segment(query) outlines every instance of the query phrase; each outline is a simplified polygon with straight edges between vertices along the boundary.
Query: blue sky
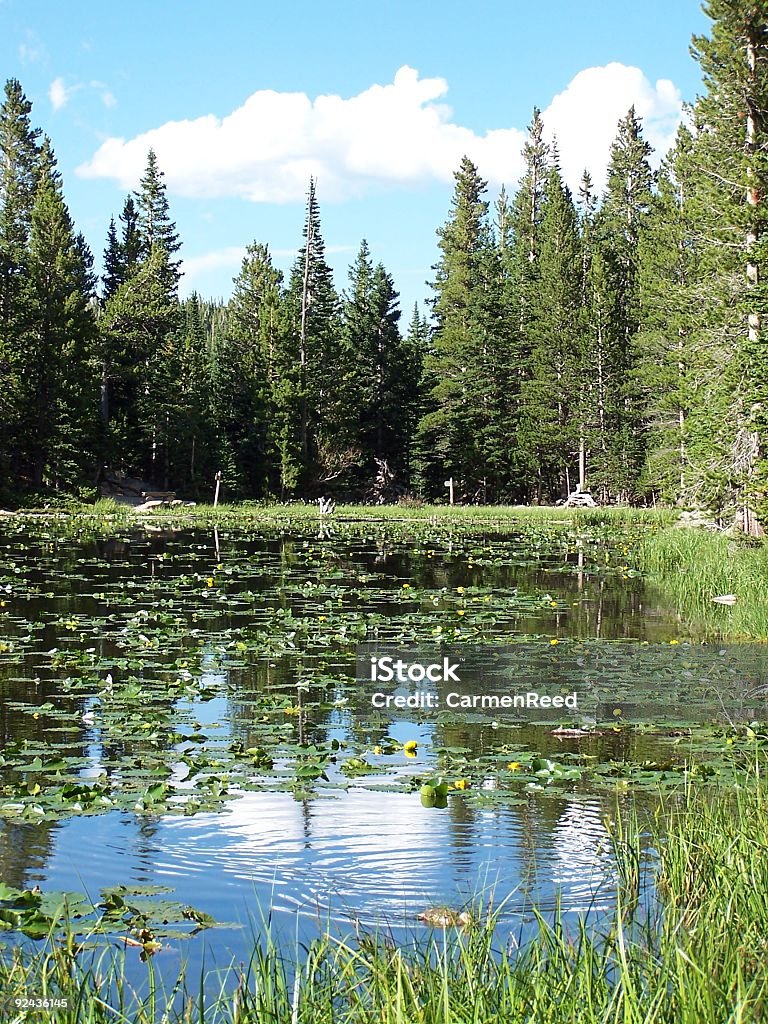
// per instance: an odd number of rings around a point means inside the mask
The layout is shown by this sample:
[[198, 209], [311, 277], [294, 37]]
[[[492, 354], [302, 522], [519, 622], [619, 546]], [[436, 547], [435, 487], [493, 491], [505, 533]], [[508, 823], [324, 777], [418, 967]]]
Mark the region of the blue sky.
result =
[[301, 241], [305, 186], [311, 172], [317, 176], [323, 232], [339, 288], [363, 237], [396, 278], [407, 320], [411, 305], [431, 294], [425, 284], [437, 254], [435, 231], [448, 214], [453, 172], [465, 151], [477, 162], [493, 196], [503, 180], [512, 191], [520, 168], [519, 150], [534, 104], [543, 108], [548, 129], [556, 134], [566, 175], [574, 184], [585, 164], [600, 183], [616, 119], [634, 102], [643, 117], [649, 139], [661, 149], [672, 139], [682, 100], [693, 100], [700, 86], [698, 68], [689, 55], [690, 36], [709, 25], [695, 0], [668, 0], [523, 3], [392, 0], [380, 2], [222, 0], [218, 3], [134, 0], [130, 5], [79, 0], [0, 0], [0, 72], [19, 79], [33, 106], [33, 121], [52, 137], [72, 215], [100, 261], [110, 215], [118, 215], [127, 191], [136, 185], [150, 144], [166, 173], [171, 210], [181, 233], [187, 272], [181, 290], [226, 298], [246, 244], [267, 241], [278, 265], [287, 270]]

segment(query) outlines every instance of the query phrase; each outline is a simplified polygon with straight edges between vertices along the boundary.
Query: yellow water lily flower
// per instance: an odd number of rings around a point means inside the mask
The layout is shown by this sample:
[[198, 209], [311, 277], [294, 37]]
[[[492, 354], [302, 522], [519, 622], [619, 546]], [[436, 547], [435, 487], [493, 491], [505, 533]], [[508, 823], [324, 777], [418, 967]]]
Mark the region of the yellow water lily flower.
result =
[[518, 771], [521, 767], [521, 763], [516, 761], [512, 761], [507, 765], [507, 769], [511, 771]]
[[410, 740], [405, 743], [403, 748], [406, 755], [415, 756], [418, 746], [418, 742], [414, 740]]
[[558, 639], [554, 638], [550, 640], [550, 645], [554, 646], [557, 645], [558, 645], [559, 641]]
[[454, 789], [461, 790], [465, 790], [469, 787], [469, 783], [467, 779], [460, 779], [453, 782]]
[[207, 586], [211, 588], [214, 584], [214, 580], [211, 576], [207, 580]]

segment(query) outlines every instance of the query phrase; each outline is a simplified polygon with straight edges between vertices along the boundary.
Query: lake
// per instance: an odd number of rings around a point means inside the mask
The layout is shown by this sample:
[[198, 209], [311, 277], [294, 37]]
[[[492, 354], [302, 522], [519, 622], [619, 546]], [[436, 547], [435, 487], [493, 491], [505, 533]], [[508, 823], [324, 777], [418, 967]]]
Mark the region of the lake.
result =
[[[767, 676], [761, 645], [703, 643], [664, 590], [651, 586], [634, 563], [633, 550], [644, 529], [568, 522], [470, 525], [331, 520], [259, 521], [217, 528], [109, 526], [97, 529], [33, 520], [2, 523], [0, 578], [0, 878], [6, 887], [87, 894], [78, 911], [83, 928], [106, 911], [110, 933], [158, 940], [162, 968], [243, 959], [266, 924], [293, 943], [330, 929], [343, 935], [378, 928], [404, 941], [425, 932], [429, 907], [500, 906], [500, 928], [510, 943], [522, 941], [536, 908], [598, 916], [614, 905], [616, 880], [610, 830], [634, 802], [652, 807], [660, 788], [676, 789], [687, 778], [725, 777], [739, 766], [723, 756], [723, 723], [765, 716], [761, 691]], [[358, 659], [380, 649], [463, 659], [462, 694], [548, 686], [554, 694], [579, 691], [579, 711], [374, 708]], [[424, 786], [439, 790], [436, 803], [424, 798]]]

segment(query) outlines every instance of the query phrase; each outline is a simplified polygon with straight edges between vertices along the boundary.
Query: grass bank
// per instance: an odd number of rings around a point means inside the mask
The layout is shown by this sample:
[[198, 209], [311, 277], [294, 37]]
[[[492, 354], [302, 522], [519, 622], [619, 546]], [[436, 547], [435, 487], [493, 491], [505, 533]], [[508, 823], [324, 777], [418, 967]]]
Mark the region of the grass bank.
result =
[[[618, 506], [592, 509], [575, 509], [546, 506], [526, 506], [436, 505], [413, 501], [406, 501], [398, 504], [379, 505], [339, 504], [331, 515], [322, 517], [326, 522], [355, 520], [378, 522], [436, 522], [470, 527], [474, 524], [509, 524], [512, 529], [516, 523], [579, 523], [592, 526], [605, 524], [662, 526], [676, 519], [676, 512], [664, 509], [641, 509]], [[137, 513], [129, 506], [104, 497], [91, 504], [65, 500], [42, 507], [35, 507], [19, 510], [21, 516], [61, 518], [72, 517], [146, 522], [156, 520], [193, 524], [275, 522], [315, 522], [321, 519], [317, 503], [300, 501], [283, 503], [245, 501], [240, 503], [202, 504], [158, 507], [147, 512]]]
[[[671, 600], [694, 634], [768, 641], [768, 547], [763, 543], [756, 543], [701, 529], [685, 529], [667, 527], [644, 533], [634, 554], [636, 567]], [[732, 606], [715, 603], [713, 597], [732, 595], [736, 601]]]
[[[459, 506], [421, 504], [416, 502], [391, 505], [338, 505], [332, 515], [321, 517], [331, 525], [335, 521], [366, 521], [384, 523], [435, 523], [442, 526], [453, 525], [469, 529], [474, 526], [499, 525], [513, 529], [519, 525], [561, 524], [614, 525], [619, 528], [625, 525], [652, 525], [660, 527], [674, 520], [674, 514], [665, 510], [635, 509], [620, 507], [600, 509], [571, 509], [543, 506]], [[219, 506], [199, 505], [188, 508], [160, 508], [153, 515], [161, 519], [199, 521], [295, 521], [316, 522], [321, 518], [316, 504], [292, 503], [282, 505], [246, 503]]]
[[[616, 911], [596, 929], [539, 918], [538, 934], [522, 948], [491, 920], [472, 928], [437, 930], [429, 940], [399, 948], [376, 936], [346, 942], [324, 937], [308, 949], [280, 950], [263, 934], [256, 942], [250, 964], [234, 966], [217, 977], [180, 977], [164, 986], [152, 958], [146, 965], [146, 991], [140, 998], [126, 980], [125, 961], [137, 951], [108, 947], [94, 965], [83, 967], [73, 934], [50, 940], [32, 959], [4, 953], [0, 974], [4, 1023], [58, 1020], [62, 1024], [128, 1024], [337, 1024], [534, 1024], [567, 1022], [641, 1024], [750, 1024], [764, 1019], [768, 986], [765, 964], [768, 935], [768, 789], [759, 781], [744, 788], [707, 796], [690, 792], [661, 812], [647, 837], [635, 824], [617, 830], [615, 841], [620, 879]], [[650, 845], [658, 851], [654, 897], [640, 900], [644, 870], [641, 852]], [[32, 995], [68, 1001], [66, 1008], [19, 1011], [14, 1002]]]

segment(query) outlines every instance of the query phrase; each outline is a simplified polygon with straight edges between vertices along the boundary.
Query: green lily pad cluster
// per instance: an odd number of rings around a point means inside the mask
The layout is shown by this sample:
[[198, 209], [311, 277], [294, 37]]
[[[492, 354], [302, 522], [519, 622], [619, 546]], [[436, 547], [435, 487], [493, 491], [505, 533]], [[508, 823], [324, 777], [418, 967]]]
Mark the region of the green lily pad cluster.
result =
[[109, 937], [115, 937], [139, 948], [143, 958], [162, 949], [162, 940], [187, 938], [217, 923], [212, 916], [196, 908], [165, 897], [174, 890], [160, 886], [129, 887], [121, 885], [101, 890], [99, 902], [91, 902], [84, 894], [76, 892], [43, 892], [39, 888], [20, 890], [0, 882], [0, 931], [18, 932], [32, 939], [44, 939], [65, 931], [70, 938], [83, 936], [84, 944], [92, 946]]

